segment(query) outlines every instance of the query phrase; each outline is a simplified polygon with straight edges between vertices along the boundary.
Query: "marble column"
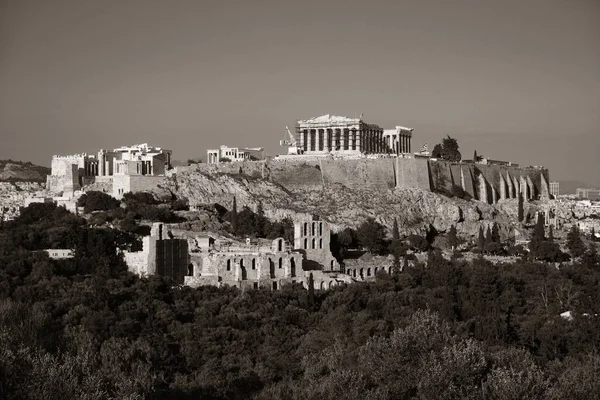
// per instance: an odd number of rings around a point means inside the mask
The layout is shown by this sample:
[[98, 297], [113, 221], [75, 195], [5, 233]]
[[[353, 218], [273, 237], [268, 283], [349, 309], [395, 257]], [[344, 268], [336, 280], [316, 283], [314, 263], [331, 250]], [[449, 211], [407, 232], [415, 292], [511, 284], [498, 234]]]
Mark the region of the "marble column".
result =
[[330, 129], [325, 129], [324, 132], [323, 145], [324, 151], [330, 151], [329, 142], [330, 134]]

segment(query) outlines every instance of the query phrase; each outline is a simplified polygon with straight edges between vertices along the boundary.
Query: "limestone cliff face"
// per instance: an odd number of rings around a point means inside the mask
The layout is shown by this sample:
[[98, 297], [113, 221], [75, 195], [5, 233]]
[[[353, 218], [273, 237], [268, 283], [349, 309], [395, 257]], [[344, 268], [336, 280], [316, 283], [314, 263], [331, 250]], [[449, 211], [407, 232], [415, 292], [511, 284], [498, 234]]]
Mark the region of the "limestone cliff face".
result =
[[261, 201], [267, 217], [278, 220], [288, 217], [300, 219], [310, 219], [315, 213], [333, 224], [333, 230], [340, 230], [346, 227], [357, 227], [369, 217], [373, 217], [391, 230], [394, 218], [397, 218], [401, 232], [405, 234], [423, 232], [432, 226], [440, 232], [445, 232], [454, 224], [462, 236], [472, 236], [477, 234], [481, 224], [486, 228], [495, 221], [500, 225], [502, 234], [506, 235], [514, 229], [516, 217], [498, 207], [479, 202], [461, 200], [414, 188], [403, 188], [387, 189], [372, 187], [354, 187], [350, 188], [340, 184], [329, 184], [324, 188], [288, 185], [287, 187], [265, 180], [245, 175], [215, 174], [189, 169], [173, 175], [165, 180], [161, 187], [155, 194], [160, 197], [169, 197], [173, 194], [181, 198], [187, 198], [191, 205], [207, 203], [218, 203], [230, 210], [234, 195], [237, 199], [238, 211], [246, 205], [254, 210]]

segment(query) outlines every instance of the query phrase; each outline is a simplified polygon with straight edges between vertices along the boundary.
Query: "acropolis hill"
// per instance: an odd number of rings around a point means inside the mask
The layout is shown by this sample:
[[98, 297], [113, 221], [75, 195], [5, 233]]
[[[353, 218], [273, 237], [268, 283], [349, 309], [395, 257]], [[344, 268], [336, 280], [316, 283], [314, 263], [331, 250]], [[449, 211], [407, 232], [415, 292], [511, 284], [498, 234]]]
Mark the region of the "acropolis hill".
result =
[[99, 151], [97, 155], [80, 154], [53, 157], [52, 171], [47, 180], [47, 191], [65, 202], [88, 190], [102, 190], [119, 199], [127, 191], [151, 191], [157, 196], [185, 198], [192, 205], [217, 203], [229, 208], [235, 195], [240, 207], [247, 206], [255, 210], [259, 202], [263, 204], [266, 214], [276, 220], [290, 216], [297, 220], [308, 219], [317, 213], [333, 224], [332, 230], [357, 225], [371, 216], [390, 228], [394, 217], [400, 218], [402, 232], [423, 232], [433, 227], [442, 233], [454, 224], [462, 234], [474, 235], [481, 224], [496, 220], [507, 235], [514, 229], [514, 215], [519, 194], [533, 207], [536, 200], [549, 199], [548, 170], [536, 167], [521, 168], [510, 163], [484, 159], [450, 162], [430, 157], [428, 151], [413, 152], [412, 142], [417, 135], [412, 128], [400, 126], [390, 129], [383, 129], [362, 119], [326, 115], [305, 120], [299, 120], [289, 140], [281, 143], [289, 147], [288, 154], [264, 160], [261, 148], [239, 150], [225, 146], [208, 152], [210, 163], [171, 168], [171, 151], [145, 144]]

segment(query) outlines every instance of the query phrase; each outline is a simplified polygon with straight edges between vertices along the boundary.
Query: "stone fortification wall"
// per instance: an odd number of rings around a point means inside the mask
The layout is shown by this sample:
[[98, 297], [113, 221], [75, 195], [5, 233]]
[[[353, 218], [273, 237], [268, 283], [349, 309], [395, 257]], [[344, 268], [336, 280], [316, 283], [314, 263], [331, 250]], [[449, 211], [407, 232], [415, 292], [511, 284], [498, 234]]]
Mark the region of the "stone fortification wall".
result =
[[549, 198], [548, 170], [536, 168], [523, 168], [512, 166], [454, 163], [423, 158], [384, 157], [373, 159], [341, 159], [300, 157], [296, 159], [290, 157], [283, 160], [210, 164], [199, 164], [192, 167], [203, 173], [215, 173], [240, 174], [267, 179], [289, 188], [314, 188], [333, 183], [338, 183], [351, 188], [366, 188], [391, 189], [395, 187], [404, 188], [416, 188], [451, 193], [459, 187], [474, 198], [491, 204], [507, 198], [517, 198], [519, 191], [527, 191], [527, 198]]
[[131, 192], [149, 192], [156, 188], [163, 181], [164, 177], [159, 176], [141, 175], [112, 175], [112, 196], [118, 199], [122, 198], [124, 193]]
[[66, 194], [71, 193], [81, 188], [79, 176], [79, 169], [77, 165], [65, 163], [60, 165], [65, 168], [61, 170], [61, 175], [52, 174], [47, 176], [46, 186], [49, 191], [53, 193], [62, 193]]
[[429, 160], [430, 181], [432, 190], [442, 192], [452, 192], [457, 186], [462, 189], [476, 199], [492, 204], [504, 199], [517, 197], [519, 192], [527, 193], [527, 198], [538, 198], [547, 199], [549, 191], [548, 184], [548, 170], [536, 168], [522, 168], [513, 166], [474, 164], [464, 164], [435, 160]]
[[[398, 181], [398, 187], [418, 187], [429, 191], [428, 171], [426, 159], [416, 159], [387, 157], [374, 159], [349, 159], [311, 158], [303, 157], [296, 160], [292, 159], [263, 161], [255, 161], [209, 164], [197, 164], [192, 167], [202, 173], [212, 174], [219, 173], [236, 174], [240, 173], [254, 177], [267, 179], [280, 184], [285, 187], [320, 187], [324, 184], [339, 183], [351, 188], [358, 187], [374, 187], [384, 189], [393, 189]], [[176, 167], [178, 172], [188, 171], [191, 167]]]
[[396, 159], [396, 169], [397, 187], [404, 188], [418, 188], [424, 190], [431, 190], [429, 175], [429, 169], [427, 159], [423, 158], [402, 158], [400, 157]]

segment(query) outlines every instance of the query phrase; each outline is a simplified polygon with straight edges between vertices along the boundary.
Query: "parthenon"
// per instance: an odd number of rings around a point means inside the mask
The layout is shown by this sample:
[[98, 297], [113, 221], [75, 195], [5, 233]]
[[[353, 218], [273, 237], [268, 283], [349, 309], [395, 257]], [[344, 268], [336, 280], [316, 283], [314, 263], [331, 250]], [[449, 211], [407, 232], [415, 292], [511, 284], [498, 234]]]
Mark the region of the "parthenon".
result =
[[362, 118], [351, 118], [339, 116], [326, 115], [305, 120], [297, 120], [296, 131], [296, 138], [300, 148], [304, 150], [304, 154], [314, 154], [332, 152], [337, 151], [347, 153], [386, 153], [387, 151], [383, 137], [384, 132], [382, 128], [375, 124], [371, 124], [364, 122]]

